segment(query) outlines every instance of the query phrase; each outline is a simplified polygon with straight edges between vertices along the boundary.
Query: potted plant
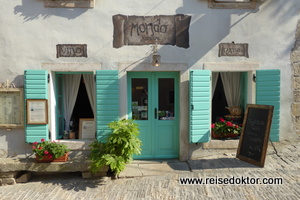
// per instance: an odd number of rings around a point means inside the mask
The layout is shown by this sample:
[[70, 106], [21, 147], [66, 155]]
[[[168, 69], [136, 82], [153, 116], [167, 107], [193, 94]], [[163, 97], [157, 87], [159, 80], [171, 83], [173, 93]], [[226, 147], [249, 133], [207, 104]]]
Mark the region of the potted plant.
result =
[[242, 130], [242, 129], [241, 125], [238, 125], [234, 123], [231, 121], [226, 120], [222, 118], [220, 118], [220, 121], [212, 124], [211, 126], [212, 132], [212, 137], [215, 138], [221, 138], [232, 137], [236, 137], [240, 135]]
[[62, 162], [67, 161], [68, 155], [69, 150], [66, 145], [54, 141], [50, 142], [51, 141], [45, 141], [45, 139], [41, 139], [41, 143], [35, 142], [33, 144], [32, 148], [32, 152], [35, 153], [37, 161], [40, 162]]
[[138, 124], [134, 123], [133, 120], [127, 119], [123, 119], [121, 120], [112, 122], [107, 125], [113, 130], [111, 134], [107, 137], [105, 143], [94, 141], [90, 146], [92, 147], [90, 156], [91, 162], [90, 166], [90, 170], [93, 174], [99, 171], [105, 166], [109, 166], [109, 170], [113, 173], [113, 178], [115, 178], [125, 169], [125, 165], [131, 162], [134, 154], [141, 154], [141, 141], [138, 137], [139, 135], [139, 131]]

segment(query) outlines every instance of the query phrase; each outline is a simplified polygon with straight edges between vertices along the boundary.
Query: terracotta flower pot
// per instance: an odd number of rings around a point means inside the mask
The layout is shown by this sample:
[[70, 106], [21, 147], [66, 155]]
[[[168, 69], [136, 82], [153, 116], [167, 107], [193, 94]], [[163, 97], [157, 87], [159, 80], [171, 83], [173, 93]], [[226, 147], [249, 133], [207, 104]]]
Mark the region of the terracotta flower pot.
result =
[[234, 138], [239, 136], [239, 134], [237, 134], [229, 133], [225, 135], [226, 134], [215, 134], [213, 130], [212, 132], [212, 138], [217, 138], [215, 139], [220, 138]]
[[56, 158], [57, 159], [50, 158], [46, 155], [42, 157], [44, 158], [41, 159], [40, 160], [36, 154], [36, 158], [37, 162], [41, 163], [54, 162], [66, 162], [68, 159], [68, 153], [64, 154], [66, 155]]

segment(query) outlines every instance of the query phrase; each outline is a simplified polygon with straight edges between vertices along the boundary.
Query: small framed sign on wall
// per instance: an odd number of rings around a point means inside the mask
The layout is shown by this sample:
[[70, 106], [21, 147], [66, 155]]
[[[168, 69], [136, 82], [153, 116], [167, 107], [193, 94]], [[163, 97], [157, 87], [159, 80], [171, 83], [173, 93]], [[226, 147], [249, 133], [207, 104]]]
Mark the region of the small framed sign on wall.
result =
[[48, 103], [47, 99], [27, 99], [26, 102], [26, 112], [27, 124], [48, 124]]

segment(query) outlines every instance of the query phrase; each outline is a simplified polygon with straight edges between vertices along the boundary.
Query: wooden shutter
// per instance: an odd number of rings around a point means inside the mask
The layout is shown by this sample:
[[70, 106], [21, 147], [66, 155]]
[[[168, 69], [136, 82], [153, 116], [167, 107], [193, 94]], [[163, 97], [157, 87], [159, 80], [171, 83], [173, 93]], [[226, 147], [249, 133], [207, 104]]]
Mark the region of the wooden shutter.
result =
[[111, 133], [111, 129], [108, 127], [108, 123], [115, 121], [119, 119], [119, 84], [118, 71], [114, 70], [100, 70], [96, 72], [96, 132], [97, 130], [96, 136], [99, 141], [104, 141], [107, 135]]
[[280, 117], [280, 70], [258, 70], [256, 73], [256, 102], [257, 104], [268, 105], [272, 105], [274, 106], [274, 110], [271, 128], [270, 135], [270, 139], [273, 141], [279, 141], [279, 137]]
[[210, 139], [211, 115], [211, 71], [207, 70], [191, 70], [190, 73], [190, 143], [199, 143], [208, 142]]
[[[24, 75], [24, 81], [25, 81], [24, 85], [25, 105], [27, 99], [48, 99], [48, 72], [45, 70], [25, 70]], [[41, 139], [49, 140], [48, 124], [40, 125], [30, 125], [25, 122], [25, 140], [27, 143], [40, 142]], [[25, 108], [25, 112], [26, 114], [26, 110]], [[26, 104], [25, 107], [26, 109]]]

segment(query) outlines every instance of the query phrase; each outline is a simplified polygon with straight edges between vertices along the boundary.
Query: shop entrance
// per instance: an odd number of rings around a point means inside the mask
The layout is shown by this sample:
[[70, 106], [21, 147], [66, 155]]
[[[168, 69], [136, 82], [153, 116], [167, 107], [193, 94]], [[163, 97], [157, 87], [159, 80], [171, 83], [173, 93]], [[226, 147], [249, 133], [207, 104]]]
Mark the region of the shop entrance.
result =
[[142, 154], [134, 159], [155, 159], [178, 158], [179, 150], [179, 106], [178, 101], [179, 97], [178, 76], [178, 72], [128, 72], [128, 112], [129, 118], [136, 120], [140, 127], [140, 138], [142, 141]]

